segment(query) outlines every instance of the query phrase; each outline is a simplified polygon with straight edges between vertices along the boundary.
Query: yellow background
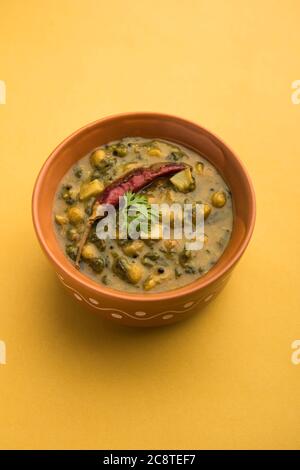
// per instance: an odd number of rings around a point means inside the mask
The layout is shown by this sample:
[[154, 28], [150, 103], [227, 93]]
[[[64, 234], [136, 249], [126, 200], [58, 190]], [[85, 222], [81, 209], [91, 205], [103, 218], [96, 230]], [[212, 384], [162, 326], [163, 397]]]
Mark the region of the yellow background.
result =
[[[291, 363], [291, 341], [300, 338], [299, 233], [300, 181], [299, 106], [291, 104], [292, 82], [300, 77], [300, 5], [298, 0], [213, 1], [131, 0], [1, 0], [0, 31], [0, 78], [7, 84], [7, 104], [0, 106], [1, 301], [0, 314], [0, 337], [7, 345], [7, 364], [0, 366], [0, 448], [187, 448], [300, 448], [300, 367]], [[151, 330], [120, 329], [86, 313], [63, 291], [37, 243], [31, 223], [30, 204], [33, 185], [39, 169], [50, 152], [63, 138], [84, 124], [109, 114], [136, 110], [172, 113], [198, 122], [222, 137], [241, 157], [252, 177], [257, 194], [258, 218], [252, 242], [223, 293], [199, 315], [173, 327]]]

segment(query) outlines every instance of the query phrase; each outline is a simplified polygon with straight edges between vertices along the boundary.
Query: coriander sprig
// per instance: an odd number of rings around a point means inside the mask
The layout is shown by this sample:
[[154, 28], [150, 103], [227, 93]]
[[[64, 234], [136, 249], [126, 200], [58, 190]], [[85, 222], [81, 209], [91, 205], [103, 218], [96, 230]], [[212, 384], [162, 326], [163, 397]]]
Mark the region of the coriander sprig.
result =
[[156, 209], [150, 204], [146, 195], [145, 194], [135, 193], [129, 191], [124, 194], [122, 203], [120, 206], [120, 211], [122, 211], [123, 220], [124, 225], [128, 227], [131, 222], [138, 220], [138, 225], [140, 229], [143, 227], [150, 227], [151, 223], [156, 223], [158, 220], [158, 213]]

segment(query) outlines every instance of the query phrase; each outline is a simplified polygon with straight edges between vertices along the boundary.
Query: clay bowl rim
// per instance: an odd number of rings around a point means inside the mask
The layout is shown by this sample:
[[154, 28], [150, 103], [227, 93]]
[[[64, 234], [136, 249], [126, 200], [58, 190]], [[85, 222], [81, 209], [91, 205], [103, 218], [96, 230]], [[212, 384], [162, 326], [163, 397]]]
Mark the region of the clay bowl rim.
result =
[[[63, 140], [51, 153], [44, 163], [37, 177], [34, 187], [32, 198], [32, 215], [33, 223], [37, 237], [42, 248], [49, 259], [56, 266], [68, 277], [72, 279], [75, 284], [79, 284], [86, 289], [92, 291], [96, 294], [127, 301], [148, 302], [160, 301], [183, 297], [204, 289], [213, 284], [231, 269], [243, 254], [251, 238], [254, 229], [256, 216], [256, 202], [254, 190], [251, 180], [247, 171], [240, 159], [236, 155], [234, 151], [217, 136], [198, 124], [178, 116], [163, 113], [153, 112], [128, 112], [110, 115], [89, 123], [75, 131]], [[57, 258], [54, 251], [49, 248], [46, 241], [40, 224], [39, 215], [39, 198], [41, 189], [48, 170], [54, 160], [59, 157], [61, 149], [71, 141], [92, 128], [97, 127], [104, 122], [113, 121], [117, 119], [135, 118], [133, 117], [146, 118], [155, 118], [159, 120], [171, 120], [193, 128], [198, 130], [218, 144], [225, 147], [229, 152], [229, 156], [230, 160], [234, 159], [239, 166], [244, 175], [248, 185], [249, 203], [250, 222], [244, 238], [239, 247], [225, 265], [220, 269], [217, 262], [213, 268], [204, 276], [182, 287], [163, 292], [142, 294], [138, 293], [129, 293], [111, 288], [97, 283], [77, 270], [67, 259], [62, 263]], [[53, 221], [49, 221], [51, 227]]]

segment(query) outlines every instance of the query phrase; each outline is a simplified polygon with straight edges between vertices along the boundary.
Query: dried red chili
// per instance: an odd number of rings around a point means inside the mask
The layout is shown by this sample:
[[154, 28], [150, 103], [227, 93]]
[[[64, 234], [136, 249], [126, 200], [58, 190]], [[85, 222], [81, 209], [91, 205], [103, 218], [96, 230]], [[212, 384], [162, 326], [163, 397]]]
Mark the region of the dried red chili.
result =
[[159, 178], [172, 175], [185, 169], [186, 165], [183, 163], [157, 163], [147, 167], [140, 167], [133, 170], [122, 176], [106, 187], [102, 193], [97, 197], [94, 203], [92, 215], [89, 217], [84, 234], [81, 239], [78, 250], [76, 260], [76, 266], [79, 267], [79, 263], [81, 256], [82, 249], [85, 244], [91, 228], [95, 221], [101, 217], [97, 213], [97, 209], [100, 204], [110, 204], [117, 207], [119, 203], [119, 199], [129, 191], [134, 193], [139, 191], [147, 186]]

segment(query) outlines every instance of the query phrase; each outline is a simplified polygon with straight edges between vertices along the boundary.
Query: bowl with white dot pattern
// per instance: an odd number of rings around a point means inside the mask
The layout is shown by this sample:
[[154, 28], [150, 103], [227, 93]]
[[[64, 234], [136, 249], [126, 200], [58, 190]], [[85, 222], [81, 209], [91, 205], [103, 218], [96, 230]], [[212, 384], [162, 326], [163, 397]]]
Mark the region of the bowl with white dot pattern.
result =
[[[54, 269], [62, 285], [74, 300], [84, 309], [92, 311], [116, 324], [142, 327], [166, 325], [186, 318], [212, 302], [225, 286], [233, 269], [244, 252], [250, 240], [255, 222], [255, 197], [251, 182], [243, 165], [229, 147], [213, 134], [196, 124], [178, 117], [156, 113], [126, 113], [101, 119], [80, 129], [64, 140], [51, 154], [43, 166], [37, 178], [33, 194], [32, 209], [34, 227], [41, 246]], [[156, 137], [179, 143], [204, 155], [218, 170], [231, 189], [234, 207], [234, 219], [232, 236], [226, 250], [216, 264], [206, 275], [183, 287], [164, 292], [139, 294], [118, 291], [108, 286], [100, 285], [76, 269], [67, 259], [59, 246], [52, 223], [52, 210], [54, 197], [58, 186], [65, 173], [84, 155], [99, 145], [128, 136], [137, 135], [147, 138]]]

